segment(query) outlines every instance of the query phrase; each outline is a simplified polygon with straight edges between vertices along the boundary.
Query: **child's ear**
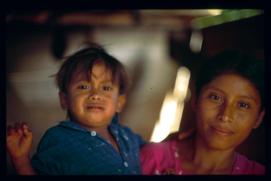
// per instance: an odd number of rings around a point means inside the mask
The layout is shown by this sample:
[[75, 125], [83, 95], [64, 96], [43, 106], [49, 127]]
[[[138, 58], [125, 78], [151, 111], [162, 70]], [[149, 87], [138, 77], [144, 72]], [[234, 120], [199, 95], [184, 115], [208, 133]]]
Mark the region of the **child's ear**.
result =
[[64, 92], [59, 92], [59, 98], [62, 109], [67, 109], [68, 105], [67, 96]]
[[126, 100], [126, 96], [124, 95], [120, 95], [118, 98], [117, 109], [116, 110], [119, 114], [121, 112], [125, 104]]
[[262, 111], [261, 111], [254, 126], [253, 128], [255, 129], [258, 128], [262, 121], [265, 114], [265, 110], [264, 110]]

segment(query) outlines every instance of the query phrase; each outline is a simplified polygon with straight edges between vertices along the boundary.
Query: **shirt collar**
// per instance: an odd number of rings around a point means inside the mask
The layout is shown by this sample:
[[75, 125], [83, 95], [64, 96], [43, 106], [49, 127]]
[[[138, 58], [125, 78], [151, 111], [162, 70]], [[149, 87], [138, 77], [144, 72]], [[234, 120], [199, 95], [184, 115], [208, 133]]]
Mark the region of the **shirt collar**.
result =
[[88, 132], [88, 130], [79, 124], [74, 121], [68, 120], [64, 120], [66, 121], [61, 121], [59, 125], [64, 127], [77, 130], [85, 132]]
[[[90, 131], [74, 121], [68, 120], [63, 120], [65, 121], [61, 121], [59, 125], [67, 128], [78, 130], [79, 131], [88, 132]], [[117, 130], [117, 123], [113, 123], [113, 122], [112, 120], [109, 126], [109, 128], [112, 132], [112, 130]]]

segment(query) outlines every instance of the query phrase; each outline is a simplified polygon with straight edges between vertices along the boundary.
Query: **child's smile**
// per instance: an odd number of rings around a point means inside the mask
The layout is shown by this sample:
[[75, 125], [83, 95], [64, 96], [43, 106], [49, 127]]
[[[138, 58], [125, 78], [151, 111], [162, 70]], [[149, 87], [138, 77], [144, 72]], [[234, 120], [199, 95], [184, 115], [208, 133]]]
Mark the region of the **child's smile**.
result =
[[112, 83], [112, 78], [111, 71], [107, 69], [104, 64], [101, 62], [94, 65], [91, 72], [88, 74], [92, 76], [89, 81], [88, 75], [86, 75], [79, 69], [75, 72], [68, 87], [68, 91], [67, 95], [63, 96], [63, 100], [67, 106], [68, 111], [70, 112], [74, 120], [75, 121], [86, 127], [93, 129], [100, 127], [107, 127], [110, 123], [114, 115], [119, 111], [121, 95], [119, 95], [119, 89], [117, 83]]
[[105, 110], [104, 105], [100, 103], [90, 103], [88, 104], [87, 104], [86, 108], [88, 111], [95, 112], [101, 112]]

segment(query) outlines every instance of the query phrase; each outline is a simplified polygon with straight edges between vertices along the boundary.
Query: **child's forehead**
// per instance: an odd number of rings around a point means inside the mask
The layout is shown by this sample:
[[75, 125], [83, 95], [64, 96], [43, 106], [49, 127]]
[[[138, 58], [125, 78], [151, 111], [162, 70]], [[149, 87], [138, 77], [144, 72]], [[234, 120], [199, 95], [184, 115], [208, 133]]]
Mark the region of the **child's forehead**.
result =
[[87, 68], [82, 65], [78, 65], [74, 72], [73, 72], [72, 76], [72, 80], [77, 80], [75, 81], [82, 80], [90, 80], [94, 78], [95, 79], [104, 79], [112, 81], [112, 70], [107, 67], [106, 66], [104, 63], [96, 63], [91, 67]]

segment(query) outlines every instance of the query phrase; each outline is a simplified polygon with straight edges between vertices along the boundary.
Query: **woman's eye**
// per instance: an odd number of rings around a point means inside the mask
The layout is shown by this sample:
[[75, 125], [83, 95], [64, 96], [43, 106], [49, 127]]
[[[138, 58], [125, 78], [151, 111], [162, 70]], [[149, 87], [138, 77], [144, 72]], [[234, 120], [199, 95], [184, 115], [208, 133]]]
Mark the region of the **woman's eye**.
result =
[[243, 102], [239, 102], [238, 105], [240, 108], [245, 109], [249, 109], [250, 107], [251, 106], [247, 103]]
[[211, 101], [219, 103], [223, 101], [223, 98], [220, 96], [216, 94], [213, 94], [213, 93], [208, 96], [208, 97]]
[[209, 97], [211, 99], [217, 101], [221, 99], [221, 97], [215, 94], [210, 94]]

